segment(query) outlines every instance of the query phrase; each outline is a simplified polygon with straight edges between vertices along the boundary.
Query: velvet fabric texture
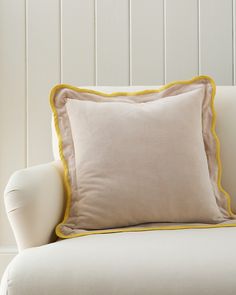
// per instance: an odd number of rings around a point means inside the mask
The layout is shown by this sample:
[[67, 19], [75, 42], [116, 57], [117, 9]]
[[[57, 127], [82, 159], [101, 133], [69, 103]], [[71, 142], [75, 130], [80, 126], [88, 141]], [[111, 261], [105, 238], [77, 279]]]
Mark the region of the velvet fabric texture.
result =
[[56, 128], [59, 137], [60, 151], [65, 170], [65, 179], [68, 200], [64, 220], [57, 228], [57, 234], [61, 237], [70, 237], [95, 233], [166, 228], [171, 225], [177, 228], [206, 224], [211, 225], [230, 222], [234, 217], [230, 207], [230, 197], [221, 187], [219, 174], [220, 164], [218, 140], [214, 130], [215, 118], [213, 103], [215, 88], [214, 82], [208, 77], [201, 76], [189, 81], [181, 81], [167, 85], [160, 89], [150, 90], [134, 93], [121, 93], [109, 94], [63, 85], [58, 86], [52, 91], [51, 103], [55, 118]]

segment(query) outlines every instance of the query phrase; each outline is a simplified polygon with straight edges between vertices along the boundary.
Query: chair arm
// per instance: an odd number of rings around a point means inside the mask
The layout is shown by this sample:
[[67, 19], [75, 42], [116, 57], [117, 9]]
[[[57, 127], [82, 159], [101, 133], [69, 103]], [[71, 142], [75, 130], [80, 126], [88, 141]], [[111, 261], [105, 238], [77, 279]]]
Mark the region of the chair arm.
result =
[[60, 162], [53, 162], [20, 170], [14, 173], [9, 180], [4, 193], [5, 203], [7, 214], [16, 239], [17, 245], [19, 250], [23, 250], [23, 249], [47, 244], [56, 240], [55, 227], [61, 220], [63, 215], [64, 203], [63, 170]]

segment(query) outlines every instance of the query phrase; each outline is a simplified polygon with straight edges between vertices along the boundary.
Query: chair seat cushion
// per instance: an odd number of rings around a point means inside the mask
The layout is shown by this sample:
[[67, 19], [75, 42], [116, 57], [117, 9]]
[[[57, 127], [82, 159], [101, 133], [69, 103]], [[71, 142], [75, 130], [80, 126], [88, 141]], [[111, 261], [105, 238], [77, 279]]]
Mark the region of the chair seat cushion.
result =
[[158, 294], [163, 295], [231, 295], [235, 294], [236, 284], [235, 276], [236, 272], [236, 228], [215, 228], [213, 229], [183, 230], [143, 232], [132, 232], [101, 235], [94, 235], [60, 241], [40, 247], [28, 249], [17, 255], [6, 271], [1, 286], [1, 295], [44, 295], [48, 294], [59, 295], [69, 294], [74, 295], [154, 295]]

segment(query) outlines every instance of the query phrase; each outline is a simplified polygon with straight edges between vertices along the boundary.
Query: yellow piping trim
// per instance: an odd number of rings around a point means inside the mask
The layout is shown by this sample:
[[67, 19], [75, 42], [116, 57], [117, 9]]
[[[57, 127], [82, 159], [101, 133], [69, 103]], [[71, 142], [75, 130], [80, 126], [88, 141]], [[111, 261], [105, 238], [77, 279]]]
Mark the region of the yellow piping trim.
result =
[[222, 168], [220, 156], [220, 143], [217, 135], [215, 130], [216, 120], [216, 114], [214, 106], [214, 101], [216, 90], [216, 86], [212, 78], [203, 75], [195, 77], [191, 80], [177, 81], [172, 82], [158, 89], [152, 89], [134, 92], [121, 92], [105, 93], [89, 89], [78, 88], [67, 84], [59, 84], [52, 88], [50, 95], [50, 105], [53, 113], [54, 119], [55, 129], [57, 134], [59, 147], [59, 152], [61, 160], [63, 164], [64, 170], [64, 181], [66, 192], [66, 197], [67, 199], [65, 212], [63, 220], [56, 228], [56, 233], [58, 237], [63, 238], [70, 238], [88, 235], [97, 234], [124, 232], [132, 232], [152, 230], [172, 230], [181, 229], [208, 228], [231, 227], [235, 227], [236, 223], [234, 224], [188, 225], [166, 226], [159, 227], [131, 228], [95, 230], [90, 231], [82, 233], [66, 235], [60, 232], [60, 226], [64, 224], [67, 219], [69, 215], [69, 211], [71, 203], [71, 189], [69, 179], [69, 172], [68, 165], [63, 153], [63, 143], [62, 138], [59, 127], [58, 116], [54, 102], [54, 97], [57, 91], [63, 88], [67, 88], [77, 92], [82, 92], [94, 94], [99, 95], [104, 97], [127, 96], [134, 96], [154, 93], [158, 93], [171, 87], [177, 84], [182, 84], [187, 85], [203, 79], [207, 80], [211, 83], [212, 89], [211, 102], [212, 116], [212, 122], [211, 131], [216, 142], [216, 156], [218, 167], [217, 184], [219, 189], [224, 195], [227, 200], [227, 206], [228, 212], [230, 217], [235, 217], [235, 216], [231, 209], [231, 200], [230, 196], [222, 187], [221, 182]]

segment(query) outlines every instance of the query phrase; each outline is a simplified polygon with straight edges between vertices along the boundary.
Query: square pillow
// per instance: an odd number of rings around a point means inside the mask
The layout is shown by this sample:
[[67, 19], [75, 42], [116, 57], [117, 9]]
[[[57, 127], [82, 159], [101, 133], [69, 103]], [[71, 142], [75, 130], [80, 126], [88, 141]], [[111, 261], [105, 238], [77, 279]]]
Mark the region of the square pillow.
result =
[[54, 116], [55, 126], [58, 135], [60, 155], [64, 166], [67, 201], [64, 219], [56, 228], [57, 235], [62, 238], [66, 238], [98, 233], [147, 230], [235, 226], [235, 217], [230, 206], [230, 197], [221, 186], [221, 171], [219, 143], [215, 130], [215, 116], [214, 105], [215, 85], [213, 80], [206, 76], [200, 76], [188, 81], [173, 82], [159, 89], [142, 91], [133, 93], [116, 93], [108, 94], [63, 84], [54, 87], [51, 93], [50, 102]]

